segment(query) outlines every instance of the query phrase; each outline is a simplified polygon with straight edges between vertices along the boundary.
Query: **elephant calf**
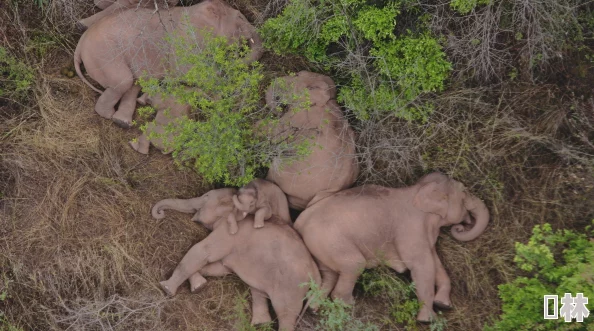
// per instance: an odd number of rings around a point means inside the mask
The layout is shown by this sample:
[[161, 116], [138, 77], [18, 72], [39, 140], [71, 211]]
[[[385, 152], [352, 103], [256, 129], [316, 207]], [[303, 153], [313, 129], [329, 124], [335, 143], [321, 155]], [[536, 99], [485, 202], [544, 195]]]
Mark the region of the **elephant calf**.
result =
[[[145, 94], [137, 100], [141, 104], [149, 104], [157, 110], [154, 122], [148, 124], [145, 132], [135, 140], [129, 142], [130, 146], [139, 153], [148, 154], [149, 150], [149, 145], [151, 144], [166, 154], [172, 153], [167, 147], [172, 141], [173, 137], [172, 133], [165, 135], [165, 128], [169, 125], [175, 125], [175, 122], [183, 117], [190, 115], [190, 106], [179, 104], [174, 97], [163, 98], [160, 94], [152, 97]], [[151, 133], [157, 133], [160, 137], [151, 139], [150, 137]], [[162, 141], [167, 139], [167, 142]]]
[[313, 136], [311, 152], [305, 159], [287, 162], [279, 158], [274, 160], [266, 178], [280, 187], [287, 195], [290, 207], [301, 210], [323, 198], [353, 185], [359, 173], [359, 166], [355, 152], [355, 139], [353, 131], [336, 102], [336, 86], [330, 77], [302, 70], [297, 75], [277, 78], [266, 91], [266, 101], [269, 107], [276, 108], [280, 105], [284, 105], [288, 108], [275, 129], [273, 135], [282, 139], [293, 136], [293, 142], [299, 142]]
[[240, 188], [238, 194], [233, 196], [233, 202], [240, 215], [238, 219], [234, 213], [230, 213], [228, 218], [229, 230], [230, 234], [235, 234], [238, 230], [237, 221], [243, 219], [249, 214], [254, 215], [254, 228], [262, 228], [265, 222], [274, 215], [278, 216], [280, 220], [287, 224], [292, 225], [287, 199], [285, 193], [275, 184], [266, 180], [260, 179], [255, 179], [244, 187]]
[[354, 302], [352, 292], [357, 279], [365, 268], [372, 268], [383, 263], [400, 273], [410, 268], [418, 299], [423, 304], [417, 317], [418, 321], [430, 321], [434, 314], [432, 305], [442, 308], [451, 308], [450, 293], [450, 280], [436, 252], [435, 246], [441, 226], [453, 225], [451, 232], [454, 238], [463, 241], [473, 240], [485, 230], [489, 219], [489, 213], [484, 203], [466, 190], [462, 184], [438, 172], [424, 176], [416, 185], [397, 189], [371, 185], [357, 187], [341, 191], [308, 207], [296, 220], [294, 227], [302, 236], [308, 248], [318, 263], [322, 277], [322, 289], [327, 293], [332, 292], [332, 296], [350, 304]]
[[152, 208], [153, 218], [164, 219], [163, 209], [172, 209], [188, 213], [196, 213], [191, 220], [198, 221], [212, 231], [206, 238], [191, 248], [178, 265], [169, 279], [160, 283], [163, 290], [169, 295], [175, 295], [178, 288], [185, 280], [189, 279], [192, 291], [196, 291], [206, 283], [204, 276], [221, 276], [235, 272], [250, 288], [252, 297], [252, 324], [266, 323], [271, 321], [266, 298], [270, 298], [279, 321], [280, 330], [290, 331], [294, 329], [296, 321], [303, 306], [303, 300], [309, 290], [299, 284], [307, 283], [312, 279], [320, 285], [321, 279], [317, 266], [299, 235], [285, 222], [274, 216], [268, 220], [268, 225], [261, 229], [253, 229], [254, 218], [249, 214], [240, 224], [238, 234], [231, 236], [227, 230], [226, 223], [228, 214], [235, 210], [232, 199], [238, 190], [228, 188], [209, 191], [200, 197], [186, 200], [176, 199], [166, 199], [159, 202]]

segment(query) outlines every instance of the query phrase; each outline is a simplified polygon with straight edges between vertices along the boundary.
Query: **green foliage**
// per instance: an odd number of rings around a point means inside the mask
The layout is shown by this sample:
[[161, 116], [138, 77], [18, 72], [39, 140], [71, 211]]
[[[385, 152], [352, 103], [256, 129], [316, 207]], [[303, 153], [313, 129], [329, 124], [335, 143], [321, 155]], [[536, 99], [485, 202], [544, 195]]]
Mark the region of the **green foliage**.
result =
[[35, 77], [34, 72], [28, 65], [20, 61], [15, 57], [10, 55], [6, 49], [0, 46], [0, 97], [4, 98], [8, 98], [16, 100], [21, 100], [27, 96]]
[[249, 305], [247, 299], [247, 292], [243, 294], [238, 293], [237, 298], [235, 302], [234, 311], [229, 318], [233, 320], [235, 324], [235, 330], [242, 331], [272, 331], [274, 330], [272, 322], [255, 326], [251, 324], [251, 317], [249, 313]]
[[[412, 102], [422, 93], [440, 91], [444, 88], [444, 82], [451, 70], [451, 65], [446, 59], [441, 46], [437, 40], [425, 32], [415, 33], [408, 31], [399, 35], [395, 34], [397, 16], [401, 13], [402, 2], [392, 1], [379, 1], [372, 5], [363, 0], [292, 0], [278, 17], [267, 20], [260, 31], [266, 41], [265, 46], [279, 54], [289, 53], [302, 54], [309, 60], [320, 64], [327, 69], [336, 72], [335, 76], [342, 77], [345, 81], [339, 94], [339, 101], [354, 112], [359, 119], [368, 119], [371, 112], [387, 113], [392, 111], [396, 116], [410, 120], [424, 120], [432, 107], [414, 105]], [[365, 50], [369, 45], [373, 46], [369, 52]]]
[[451, 0], [450, 4], [451, 8], [458, 12], [459, 13], [464, 15], [469, 13], [470, 12], [476, 7], [479, 5], [486, 5], [490, 3], [490, 0]]
[[[174, 159], [179, 163], [192, 167], [208, 182], [221, 181], [228, 185], [242, 186], [252, 180], [257, 169], [263, 166], [269, 166], [274, 158], [285, 149], [295, 148], [302, 150], [288, 142], [280, 142], [261, 133], [266, 133], [265, 128], [273, 124], [274, 120], [263, 113], [258, 104], [260, 99], [259, 87], [263, 77], [261, 65], [256, 62], [252, 64], [246, 64], [246, 56], [249, 50], [247, 46], [236, 43], [229, 44], [225, 37], [215, 37], [208, 31], [201, 31], [204, 41], [199, 43], [181, 36], [174, 36], [169, 39], [178, 60], [177, 65], [189, 69], [182, 76], [170, 72], [162, 82], [156, 79], [140, 79], [139, 82], [144, 91], [152, 95], [159, 93], [164, 96], [173, 96], [182, 104], [189, 104], [196, 112], [193, 117], [199, 120], [185, 118], [165, 128], [165, 135], [174, 134], [171, 145], [166, 147], [172, 150]], [[197, 31], [190, 31], [187, 36], [195, 36]]]
[[[535, 226], [532, 236], [527, 244], [516, 243], [516, 255], [514, 259], [520, 269], [528, 275], [519, 277], [510, 283], [499, 285], [499, 293], [503, 303], [501, 318], [492, 325], [485, 327], [485, 330], [591, 330], [593, 318], [585, 318], [583, 323], [565, 323], [563, 319], [555, 320], [543, 320], [543, 295], [557, 295], [561, 298], [566, 293], [583, 293], [584, 297], [594, 298], [594, 292], [594, 228], [588, 225], [583, 233], [579, 233], [569, 230], [561, 230], [553, 231], [549, 224]], [[592, 311], [593, 307], [589, 302], [588, 309]]]
[[375, 325], [370, 323], [364, 323], [354, 318], [351, 311], [351, 306], [347, 305], [341, 300], [332, 300], [328, 297], [324, 295], [322, 289], [312, 280], [308, 283], [302, 284], [299, 286], [308, 286], [310, 289], [307, 295], [310, 301], [310, 305], [318, 307], [318, 313], [320, 317], [319, 323], [316, 330], [333, 331], [376, 331], [380, 329]]

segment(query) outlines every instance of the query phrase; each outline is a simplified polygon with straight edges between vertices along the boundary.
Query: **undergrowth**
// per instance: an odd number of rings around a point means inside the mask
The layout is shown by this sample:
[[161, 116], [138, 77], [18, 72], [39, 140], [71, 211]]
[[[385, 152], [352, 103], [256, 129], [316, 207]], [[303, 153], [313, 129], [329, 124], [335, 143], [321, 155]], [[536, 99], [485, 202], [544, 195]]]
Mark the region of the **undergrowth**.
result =
[[291, 0], [279, 16], [267, 20], [260, 30], [265, 41], [265, 46], [279, 54], [302, 54], [310, 61], [318, 64], [327, 71], [331, 71], [342, 87], [337, 98], [360, 119], [369, 119], [371, 112], [383, 113], [390, 112], [409, 120], [425, 120], [432, 108], [426, 104], [420, 105], [413, 103], [421, 93], [441, 91], [444, 87], [444, 81], [448, 77], [451, 67], [445, 56], [439, 41], [429, 34], [426, 27], [422, 26], [393, 34], [402, 9], [410, 3], [406, 1], [379, 1], [372, 5], [362, 0], [325, 0], [317, 2], [306, 0]]
[[[167, 126], [163, 135], [152, 133], [150, 137], [158, 137], [164, 138], [170, 133], [174, 135], [171, 141], [164, 139], [167, 149], [172, 150], [174, 159], [181, 164], [188, 165], [199, 173], [206, 182], [222, 182], [227, 185], [241, 186], [251, 181], [260, 167], [269, 167], [274, 158], [280, 156], [285, 150], [293, 148], [301, 153], [297, 157], [308, 154], [300, 145], [286, 140], [264, 135], [265, 128], [273, 126], [276, 121], [274, 117], [268, 116], [270, 111], [259, 107], [260, 94], [259, 89], [263, 78], [262, 67], [259, 63], [246, 64], [246, 57], [249, 47], [235, 43], [229, 43], [225, 37], [215, 37], [208, 31], [193, 31], [187, 35], [202, 34], [203, 41], [199, 43], [179, 36], [171, 36], [170, 41], [175, 51], [179, 66], [190, 68], [182, 76], [171, 73], [162, 81], [155, 79], [140, 79], [139, 83], [149, 95], [159, 94], [175, 97], [179, 103], [190, 105], [194, 113], [191, 118], [183, 118]], [[141, 128], [146, 131], [146, 124]]]
[[33, 69], [25, 63], [20, 61], [14, 56], [9, 53], [6, 48], [0, 46], [0, 98], [13, 99], [11, 100], [19, 101], [25, 98], [31, 90], [35, 76]]
[[[543, 301], [544, 295], [558, 295], [560, 300], [565, 293], [569, 293], [573, 296], [581, 292], [585, 298], [594, 298], [594, 227], [590, 225], [580, 232], [564, 229], [553, 231], [551, 225], [547, 223], [542, 226], [538, 225], [534, 227], [532, 235], [527, 244], [518, 242], [515, 246], [516, 250], [515, 262], [524, 275], [516, 278], [511, 283], [499, 285], [499, 294], [503, 304], [500, 320], [491, 325], [485, 327], [485, 331], [540, 330], [591, 330], [593, 318], [584, 318], [582, 323], [565, 323], [563, 317], [552, 320], [544, 320], [543, 315]], [[553, 314], [553, 306], [550, 302], [549, 313]], [[587, 308], [592, 311], [593, 303], [588, 303]], [[557, 308], [561, 308], [560, 302]]]

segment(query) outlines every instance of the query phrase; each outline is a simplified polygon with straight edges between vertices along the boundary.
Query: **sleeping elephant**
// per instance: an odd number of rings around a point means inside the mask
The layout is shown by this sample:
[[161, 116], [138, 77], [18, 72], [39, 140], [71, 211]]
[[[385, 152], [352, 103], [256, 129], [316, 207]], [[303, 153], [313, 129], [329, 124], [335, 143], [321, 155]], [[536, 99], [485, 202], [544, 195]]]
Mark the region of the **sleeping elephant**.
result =
[[232, 200], [233, 195], [237, 193], [236, 189], [225, 188], [210, 191], [200, 197], [186, 200], [178, 199], [168, 199], [158, 202], [152, 209], [153, 218], [161, 219], [165, 217], [163, 210], [172, 209], [188, 213], [195, 213], [193, 220], [201, 223], [212, 232], [203, 240], [192, 247], [177, 266], [169, 279], [160, 283], [163, 290], [169, 295], [175, 295], [178, 288], [185, 280], [189, 279], [193, 293], [207, 282], [204, 276], [220, 276], [231, 273], [237, 274], [251, 289], [253, 309], [252, 324], [266, 323], [272, 320], [268, 309], [267, 298], [271, 299], [272, 305], [279, 320], [279, 330], [294, 331], [295, 324], [303, 305], [303, 301], [309, 288], [299, 285], [312, 280], [320, 285], [321, 279], [317, 266], [298, 234], [287, 224], [274, 216], [268, 222], [267, 226], [261, 229], [253, 229], [254, 218], [249, 214], [239, 225], [240, 229], [236, 235], [229, 235], [226, 225], [227, 215], [235, 210]]
[[271, 182], [263, 179], [255, 179], [240, 189], [237, 194], [233, 196], [233, 202], [239, 214], [239, 218], [236, 217], [235, 213], [230, 213], [228, 219], [230, 233], [235, 234], [238, 230], [237, 221], [243, 219], [249, 214], [254, 215], [254, 227], [259, 228], [264, 227], [264, 223], [274, 215], [278, 216], [281, 221], [292, 226], [287, 199], [285, 194], [278, 186]]
[[[173, 140], [173, 133], [165, 135], [166, 127], [172, 124], [177, 129], [177, 121], [184, 117], [189, 117], [191, 108], [188, 104], [180, 104], [175, 97], [168, 97], [164, 98], [159, 94], [151, 97], [147, 94], [143, 94], [143, 96], [138, 98], [138, 102], [142, 105], [150, 104], [157, 112], [153, 123], [148, 124], [144, 133], [135, 140], [128, 142], [133, 149], [142, 154], [148, 154], [150, 143], [165, 154], [171, 153], [169, 146]], [[151, 139], [152, 132], [160, 136]]]
[[354, 133], [336, 101], [336, 86], [330, 77], [302, 70], [297, 75], [277, 78], [266, 91], [266, 101], [269, 107], [275, 109], [284, 104], [288, 107], [272, 134], [281, 140], [293, 135], [293, 142], [300, 142], [313, 136], [311, 152], [305, 159], [288, 161], [281, 158], [275, 158], [266, 178], [277, 184], [287, 195], [290, 208], [301, 210], [323, 198], [353, 185], [359, 173], [359, 167], [355, 151], [355, 140]]
[[[190, 68], [179, 68], [170, 44], [166, 42], [167, 36], [182, 36], [195, 39], [187, 42], [193, 44], [202, 42], [202, 34], [186, 33], [189, 25], [200, 32], [204, 29], [211, 29], [214, 36], [225, 36], [232, 42], [245, 38], [251, 48], [247, 61], [258, 60], [262, 53], [262, 42], [256, 30], [241, 13], [219, 0], [207, 0], [193, 6], [170, 8], [166, 14], [155, 15], [153, 10], [145, 8], [124, 11], [118, 15], [111, 15], [100, 20], [86, 31], [81, 37], [74, 54], [75, 69], [80, 78], [92, 88], [101, 94], [95, 106], [96, 112], [103, 117], [112, 119], [118, 125], [126, 128], [130, 126], [135, 108], [140, 86], [134, 84], [135, 80], [141, 76], [148, 78], [162, 78], [166, 72], [182, 72]], [[79, 67], [83, 61], [88, 75], [106, 89], [102, 92], [93, 86], [83, 77]], [[114, 107], [119, 101], [119, 107], [117, 113]]]
[[308, 248], [318, 263], [322, 277], [322, 289], [327, 293], [332, 292], [332, 297], [341, 299], [351, 305], [354, 301], [352, 292], [357, 279], [365, 268], [373, 268], [383, 263], [398, 272], [410, 270], [418, 298], [422, 305], [416, 319], [420, 321], [429, 321], [434, 315], [433, 304], [441, 308], [450, 308], [450, 280], [436, 252], [435, 244], [442, 226], [454, 225], [451, 230], [452, 236], [461, 241], [473, 240], [485, 230], [489, 219], [489, 213], [484, 203], [466, 190], [462, 184], [438, 172], [424, 176], [416, 185], [397, 189], [371, 185], [352, 188], [337, 193], [308, 207], [296, 220], [294, 227], [302, 236]]
[[[144, 8], [155, 9], [155, 0], [95, 0], [94, 2], [96, 6], [103, 10], [87, 18], [81, 20], [76, 24], [81, 30], [85, 30], [102, 18], [112, 14], [121, 12], [127, 9], [138, 8]], [[180, 0], [160, 0], [156, 2], [157, 6], [161, 6], [161, 8], [167, 8], [175, 6]]]

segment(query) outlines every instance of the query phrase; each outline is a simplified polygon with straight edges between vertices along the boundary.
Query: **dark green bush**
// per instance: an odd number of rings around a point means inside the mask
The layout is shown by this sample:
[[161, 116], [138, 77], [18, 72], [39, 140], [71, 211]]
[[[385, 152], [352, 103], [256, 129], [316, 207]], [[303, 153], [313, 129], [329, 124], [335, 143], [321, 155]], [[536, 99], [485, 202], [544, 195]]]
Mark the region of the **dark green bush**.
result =
[[0, 47], [0, 97], [7, 98], [15, 100], [19, 100], [27, 96], [35, 77], [33, 70], [26, 64], [10, 54], [8, 52], [5, 48]]

